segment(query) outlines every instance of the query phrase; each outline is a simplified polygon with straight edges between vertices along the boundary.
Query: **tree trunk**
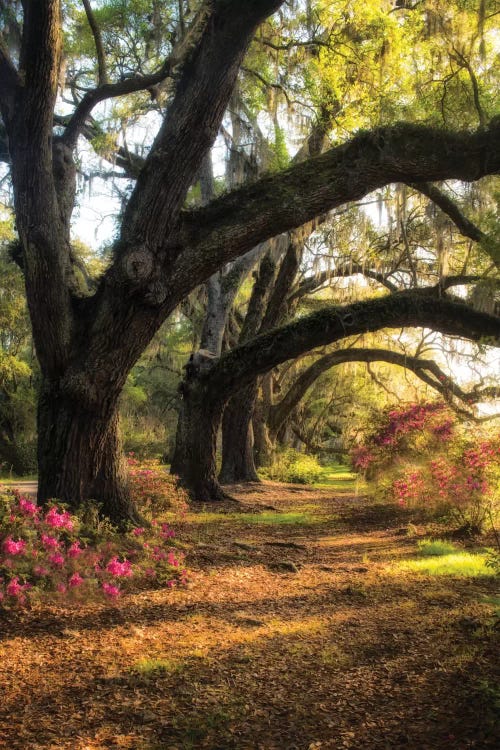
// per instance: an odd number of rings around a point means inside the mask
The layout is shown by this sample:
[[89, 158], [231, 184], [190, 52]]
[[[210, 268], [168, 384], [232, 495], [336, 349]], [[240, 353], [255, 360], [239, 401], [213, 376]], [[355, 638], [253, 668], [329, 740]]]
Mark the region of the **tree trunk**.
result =
[[55, 388], [44, 385], [39, 399], [38, 416], [38, 467], [39, 471], [38, 498], [41, 503], [53, 498], [68, 504], [74, 510], [91, 500], [98, 504], [102, 513], [116, 523], [121, 525], [140, 522], [141, 518], [130, 497], [125, 461], [122, 454], [116, 405], [107, 408], [104, 404], [96, 405], [91, 409], [83, 407], [76, 399], [71, 399]]
[[216, 447], [217, 435], [224, 405], [210, 396], [193, 378], [183, 382], [183, 399], [177, 427], [175, 451], [171, 466], [171, 473], [179, 476], [181, 482], [189, 492], [193, 500], [201, 502], [223, 501], [228, 497], [223, 491], [217, 479], [216, 466]]
[[231, 483], [255, 481], [260, 481], [255, 468], [253, 453], [253, 440], [252, 417], [258, 388], [257, 380], [231, 398], [225, 409], [222, 424], [222, 466], [219, 478], [222, 483]]
[[270, 438], [267, 424], [261, 404], [257, 402], [253, 417], [254, 453], [254, 461], [257, 468], [271, 466], [273, 459], [274, 445]]

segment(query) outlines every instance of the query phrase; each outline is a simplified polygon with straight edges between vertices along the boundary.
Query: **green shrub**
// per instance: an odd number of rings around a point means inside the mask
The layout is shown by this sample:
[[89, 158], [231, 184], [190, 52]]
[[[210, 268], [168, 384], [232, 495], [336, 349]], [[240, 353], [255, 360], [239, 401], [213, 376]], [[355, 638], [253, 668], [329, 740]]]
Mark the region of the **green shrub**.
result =
[[299, 484], [310, 484], [316, 482], [320, 479], [322, 472], [322, 468], [317, 459], [313, 456], [300, 453], [293, 449], [289, 448], [277, 454], [273, 465], [262, 470], [262, 476], [271, 480]]

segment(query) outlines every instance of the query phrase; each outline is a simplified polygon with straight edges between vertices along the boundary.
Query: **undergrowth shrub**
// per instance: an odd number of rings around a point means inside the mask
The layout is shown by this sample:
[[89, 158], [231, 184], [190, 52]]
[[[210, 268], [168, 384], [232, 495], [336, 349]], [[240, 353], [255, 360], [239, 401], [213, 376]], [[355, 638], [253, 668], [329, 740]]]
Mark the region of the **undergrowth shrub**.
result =
[[132, 497], [142, 514], [148, 516], [155, 516], [165, 511], [186, 512], [189, 498], [187, 493], [179, 484], [178, 478], [170, 474], [166, 468], [160, 464], [159, 459], [139, 460], [132, 452], [127, 458], [130, 486]]
[[54, 503], [42, 508], [26, 497], [15, 491], [7, 491], [0, 494], [0, 607], [24, 606], [39, 601], [84, 601], [102, 598], [115, 599], [127, 591], [145, 587], [155, 582], [170, 588], [186, 583], [186, 571], [183, 566], [183, 554], [176, 548], [175, 533], [169, 524], [152, 518], [150, 527], [132, 528], [126, 533], [119, 533], [108, 521], [99, 519], [97, 509], [83, 509], [79, 515], [71, 514], [64, 505]]
[[300, 453], [291, 448], [278, 452], [271, 467], [267, 467], [261, 470], [262, 476], [271, 480], [299, 484], [310, 484], [319, 480], [322, 472], [322, 468], [317, 459], [313, 456]]
[[488, 519], [494, 525], [500, 505], [500, 434], [488, 434], [475, 427], [474, 440], [444, 403], [415, 404], [396, 410], [392, 409], [381, 416], [380, 423], [363, 444], [356, 447], [352, 454], [353, 467], [364, 474], [374, 487], [376, 496], [394, 500], [405, 506], [448, 513], [463, 529], [473, 533], [480, 533]]

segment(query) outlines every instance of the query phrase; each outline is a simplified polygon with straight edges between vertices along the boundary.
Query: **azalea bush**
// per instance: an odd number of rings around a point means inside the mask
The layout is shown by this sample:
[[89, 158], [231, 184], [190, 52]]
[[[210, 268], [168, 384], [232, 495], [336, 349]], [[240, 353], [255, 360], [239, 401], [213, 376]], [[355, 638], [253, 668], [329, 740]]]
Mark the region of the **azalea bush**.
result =
[[126, 534], [119, 533], [107, 522], [96, 529], [58, 503], [41, 508], [30, 499], [15, 491], [0, 493], [0, 606], [22, 606], [41, 599], [72, 600], [87, 600], [91, 598], [115, 599], [131, 589], [141, 588], [154, 581], [170, 588], [187, 583], [186, 572], [183, 566], [183, 555], [176, 546], [175, 533], [169, 524], [152, 519], [151, 526], [131, 528]]
[[187, 493], [179, 484], [178, 478], [170, 474], [167, 468], [156, 459], [139, 460], [132, 451], [127, 458], [130, 487], [133, 499], [144, 516], [156, 516], [165, 511], [173, 511], [181, 513], [187, 511], [189, 497]]
[[476, 427], [474, 441], [444, 403], [415, 404], [383, 414], [377, 427], [366, 440], [352, 452], [352, 466], [371, 480], [378, 494], [392, 499], [405, 506], [449, 511], [462, 527], [479, 533], [487, 520], [495, 523], [500, 503], [499, 483], [500, 477], [500, 434], [483, 433]]

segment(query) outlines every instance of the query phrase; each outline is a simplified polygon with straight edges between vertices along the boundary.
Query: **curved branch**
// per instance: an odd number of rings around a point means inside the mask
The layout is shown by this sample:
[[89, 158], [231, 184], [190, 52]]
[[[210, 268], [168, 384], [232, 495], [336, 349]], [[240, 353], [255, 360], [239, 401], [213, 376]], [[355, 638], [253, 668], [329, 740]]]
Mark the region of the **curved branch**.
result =
[[399, 291], [398, 287], [388, 279], [386, 275], [374, 270], [364, 268], [361, 264], [355, 263], [343, 266], [330, 271], [325, 271], [311, 277], [306, 278], [290, 296], [288, 300], [289, 303], [306, 295], [314, 292], [326, 282], [333, 278], [345, 277], [360, 274], [376, 281], [393, 293]]
[[233, 391], [242, 388], [253, 378], [268, 371], [280, 363], [320, 346], [332, 343], [357, 334], [388, 328], [415, 327], [428, 327], [446, 334], [476, 341], [487, 338], [495, 345], [500, 345], [500, 318], [476, 311], [461, 302], [439, 297], [439, 289], [435, 287], [426, 290], [400, 292], [380, 298], [339, 307], [331, 307], [312, 314], [279, 329], [262, 335], [222, 356], [207, 375], [207, 387], [213, 385], [214, 397], [222, 400]]
[[468, 237], [477, 242], [485, 240], [487, 236], [471, 221], [464, 215], [458, 205], [445, 193], [434, 185], [426, 182], [420, 183], [408, 183], [409, 187], [413, 188], [427, 197], [443, 211], [452, 221], [457, 227], [462, 235]]
[[359, 199], [376, 189], [395, 182], [421, 182], [448, 179], [474, 181], [486, 175], [500, 172], [500, 122], [493, 122], [488, 130], [473, 132], [451, 132], [414, 124], [402, 124], [360, 133], [348, 142], [275, 175], [268, 176], [228, 194], [197, 210], [184, 212], [181, 218], [180, 234], [188, 251], [183, 260], [189, 270], [190, 279], [196, 274], [205, 277], [222, 264], [266, 239], [306, 223], [313, 218], [342, 204]]
[[302, 399], [307, 391], [322, 374], [333, 367], [349, 362], [383, 362], [405, 368], [412, 371], [424, 382], [438, 392], [449, 402], [451, 395], [468, 404], [477, 403], [487, 398], [491, 399], [500, 397], [500, 388], [494, 387], [489, 387], [482, 390], [476, 389], [466, 392], [448, 376], [443, 371], [434, 360], [410, 356], [390, 350], [374, 348], [352, 348], [333, 352], [322, 357], [301, 373], [281, 401], [271, 407], [269, 417], [269, 428], [275, 435], [283, 424]]
[[107, 77], [105, 55], [100, 29], [97, 23], [89, 0], [82, 0], [89, 25], [93, 36], [96, 49], [96, 53], [98, 62], [98, 81], [100, 87], [107, 83]]

